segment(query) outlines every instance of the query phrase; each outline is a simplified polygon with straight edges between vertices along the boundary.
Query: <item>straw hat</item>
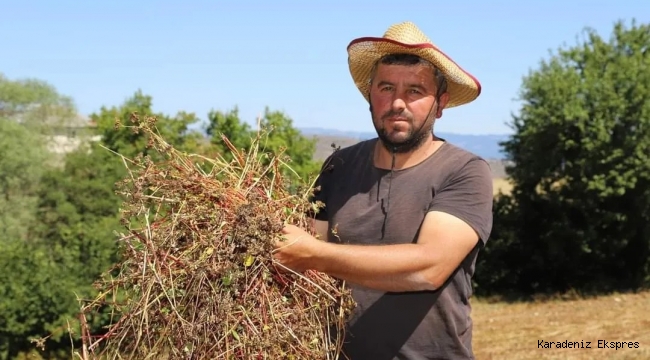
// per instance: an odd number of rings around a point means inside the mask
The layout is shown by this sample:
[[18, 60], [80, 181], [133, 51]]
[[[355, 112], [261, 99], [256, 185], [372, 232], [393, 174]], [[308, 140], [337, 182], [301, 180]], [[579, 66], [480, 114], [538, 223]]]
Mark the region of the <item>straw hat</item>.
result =
[[425, 35], [413, 22], [403, 22], [391, 26], [385, 33], [383, 37], [363, 37], [354, 40], [347, 46], [349, 67], [353, 80], [364, 97], [369, 100], [369, 79], [371, 71], [376, 61], [386, 54], [395, 53], [408, 53], [417, 55], [431, 62], [442, 71], [448, 82], [449, 101], [446, 107], [450, 108], [468, 103], [476, 99], [481, 91], [481, 86], [478, 80], [459, 66], [445, 54], [434, 44]]

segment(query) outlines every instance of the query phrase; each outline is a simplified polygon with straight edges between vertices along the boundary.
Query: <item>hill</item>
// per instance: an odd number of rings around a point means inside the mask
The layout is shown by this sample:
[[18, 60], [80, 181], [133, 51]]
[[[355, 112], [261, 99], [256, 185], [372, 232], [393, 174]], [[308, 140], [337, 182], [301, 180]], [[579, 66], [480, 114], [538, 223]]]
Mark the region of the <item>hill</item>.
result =
[[[437, 135], [452, 143], [476, 154], [486, 159], [490, 164], [494, 178], [505, 178], [505, 167], [506, 163], [500, 149], [499, 142], [507, 139], [508, 135], [471, 135], [448, 133], [438, 133]], [[306, 136], [315, 137], [317, 141], [314, 158], [321, 161], [325, 159], [328, 155], [332, 153], [332, 145], [343, 148], [357, 143], [364, 140], [376, 137], [376, 133], [366, 132], [350, 132], [333, 129], [311, 127], [298, 129]]]
[[[474, 135], [450, 133], [437, 133], [437, 136], [479, 155], [486, 159], [491, 159], [502, 160], [504, 157], [498, 142], [508, 139], [508, 135]], [[312, 127], [300, 128], [301, 132], [306, 135], [313, 135], [328, 141], [332, 140], [336, 140], [337, 145], [349, 144], [376, 137], [376, 133], [372, 132], [351, 132], [331, 129]], [[328, 150], [331, 144], [327, 144]]]

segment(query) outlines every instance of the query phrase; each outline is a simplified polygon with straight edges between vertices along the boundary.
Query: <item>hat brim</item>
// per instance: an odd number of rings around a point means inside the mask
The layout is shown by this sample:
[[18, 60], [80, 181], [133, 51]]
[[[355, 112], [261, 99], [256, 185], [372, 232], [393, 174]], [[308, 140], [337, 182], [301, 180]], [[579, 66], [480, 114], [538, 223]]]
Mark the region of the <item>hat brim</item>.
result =
[[477, 79], [459, 66], [448, 56], [431, 43], [413, 44], [406, 44], [391, 39], [375, 37], [363, 37], [354, 40], [347, 46], [349, 67], [351, 75], [355, 84], [366, 100], [369, 101], [369, 86], [370, 74], [376, 61], [385, 55], [393, 53], [407, 53], [417, 55], [429, 61], [442, 71], [448, 82], [448, 89], [449, 99], [446, 109], [468, 103], [476, 99], [481, 94], [481, 85]]

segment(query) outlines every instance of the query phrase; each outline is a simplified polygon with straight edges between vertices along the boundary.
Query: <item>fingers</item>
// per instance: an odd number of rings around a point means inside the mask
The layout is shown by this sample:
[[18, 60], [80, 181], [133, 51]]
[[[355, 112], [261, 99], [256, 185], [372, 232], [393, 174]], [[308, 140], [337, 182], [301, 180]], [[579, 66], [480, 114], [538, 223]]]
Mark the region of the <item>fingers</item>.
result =
[[284, 234], [288, 234], [293, 232], [296, 231], [297, 227], [293, 225], [289, 224], [287, 224], [283, 227], [282, 231]]
[[285, 240], [281, 242], [276, 242], [277, 249], [279, 250], [283, 248], [285, 248], [294, 244], [301, 240], [304, 237], [301, 235], [297, 237], [290, 241], [288, 240], [290, 239], [285, 238]]
[[302, 227], [292, 224], [285, 224], [283, 227], [282, 231], [288, 233], [296, 232], [300, 232], [304, 231]]

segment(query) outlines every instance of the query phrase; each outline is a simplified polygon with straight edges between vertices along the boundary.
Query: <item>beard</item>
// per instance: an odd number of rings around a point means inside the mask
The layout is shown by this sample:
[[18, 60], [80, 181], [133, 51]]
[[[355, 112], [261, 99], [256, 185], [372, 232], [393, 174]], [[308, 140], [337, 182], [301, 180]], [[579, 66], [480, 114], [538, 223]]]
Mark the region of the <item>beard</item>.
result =
[[[406, 153], [414, 151], [424, 144], [431, 130], [431, 127], [426, 125], [430, 119], [426, 119], [424, 123], [418, 129], [414, 125], [414, 120], [412, 115], [405, 110], [399, 114], [392, 111], [390, 111], [384, 114], [379, 121], [373, 121], [373, 124], [377, 133], [378, 137], [385, 148], [390, 151], [396, 153]], [[386, 128], [384, 124], [387, 118], [398, 116], [406, 118], [410, 128], [407, 130], [405, 136], [400, 134], [398, 139], [395, 135], [394, 137]]]

